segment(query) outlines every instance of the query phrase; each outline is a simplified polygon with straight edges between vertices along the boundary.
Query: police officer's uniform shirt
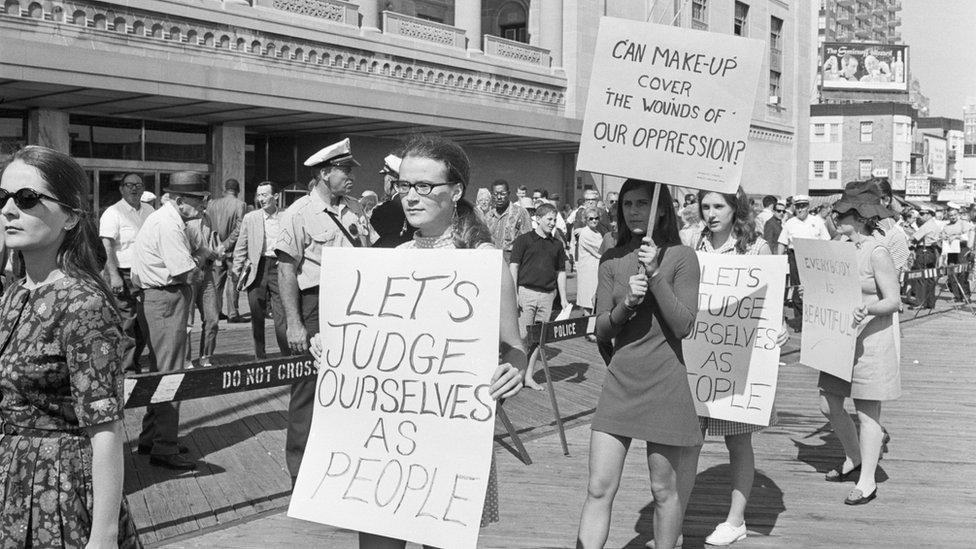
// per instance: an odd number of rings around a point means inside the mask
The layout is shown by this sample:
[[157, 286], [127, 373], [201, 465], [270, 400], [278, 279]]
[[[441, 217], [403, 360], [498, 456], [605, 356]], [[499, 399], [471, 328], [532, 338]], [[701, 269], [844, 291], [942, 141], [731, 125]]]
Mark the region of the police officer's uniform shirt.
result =
[[322, 249], [328, 247], [354, 247], [353, 243], [349, 240], [327, 212], [333, 212], [353, 238], [359, 238], [359, 216], [350, 208], [350, 199], [344, 198], [339, 206], [328, 205], [317, 194], [313, 192], [298, 199], [284, 213], [280, 220], [281, 232], [275, 248], [277, 252], [286, 254], [295, 260], [299, 290], [304, 290], [317, 287], [320, 283]]

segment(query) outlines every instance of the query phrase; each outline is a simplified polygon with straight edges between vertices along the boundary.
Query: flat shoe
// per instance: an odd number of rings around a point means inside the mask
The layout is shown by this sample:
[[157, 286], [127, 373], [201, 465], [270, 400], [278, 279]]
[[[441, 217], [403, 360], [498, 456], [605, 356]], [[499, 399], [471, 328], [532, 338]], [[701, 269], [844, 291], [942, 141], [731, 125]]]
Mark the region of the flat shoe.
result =
[[846, 482], [853, 479], [852, 478], [854, 474], [859, 474], [861, 468], [861, 464], [859, 464], [846, 473], [842, 472], [843, 463], [841, 465], [827, 472], [824, 479], [829, 482]]
[[178, 454], [174, 454], [170, 455], [155, 455], [151, 456], [149, 461], [152, 465], [180, 471], [187, 471], [196, 469], [196, 465], [197, 464]]
[[876, 486], [874, 491], [868, 496], [864, 496], [860, 489], [853, 489], [844, 502], [847, 505], [863, 505], [875, 499], [878, 491]]

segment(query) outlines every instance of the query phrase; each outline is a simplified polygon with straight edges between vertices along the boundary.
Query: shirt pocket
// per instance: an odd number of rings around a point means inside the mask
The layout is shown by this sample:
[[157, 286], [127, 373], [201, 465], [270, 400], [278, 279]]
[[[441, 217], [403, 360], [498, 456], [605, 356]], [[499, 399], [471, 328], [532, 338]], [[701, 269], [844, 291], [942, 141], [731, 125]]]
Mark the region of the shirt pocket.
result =
[[129, 226], [121, 226], [119, 229], [119, 244], [122, 246], [126, 246], [134, 242], [137, 234], [137, 229], [133, 227]]
[[306, 256], [310, 255], [317, 262], [321, 262], [321, 255], [323, 247], [330, 247], [334, 246], [339, 233], [337, 229], [327, 228], [313, 234], [309, 234], [310, 241], [306, 251]]

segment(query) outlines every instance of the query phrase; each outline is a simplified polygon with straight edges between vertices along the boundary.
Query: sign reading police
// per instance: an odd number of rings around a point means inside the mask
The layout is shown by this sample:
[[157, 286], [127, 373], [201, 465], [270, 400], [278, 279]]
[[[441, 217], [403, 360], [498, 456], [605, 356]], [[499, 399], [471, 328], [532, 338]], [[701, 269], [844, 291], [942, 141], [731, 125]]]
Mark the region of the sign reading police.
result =
[[698, 253], [701, 274], [697, 317], [693, 331], [683, 342], [683, 354], [688, 374], [688, 380], [698, 415], [758, 425], [768, 425], [776, 392], [780, 347], [775, 343], [782, 328], [782, 301], [788, 269], [784, 256], [747, 256], [706, 253]]
[[324, 248], [322, 262], [323, 291], [320, 302], [321, 334], [323, 349], [310, 436], [288, 512], [289, 516], [441, 547], [475, 548], [491, 462], [495, 404], [488, 391], [498, 360], [501, 252], [492, 250], [380, 250], [348, 248]]
[[629, 20], [604, 17], [600, 22], [577, 166], [578, 170], [657, 181], [668, 184], [729, 193], [734, 192], [739, 183], [765, 43], [761, 41]]

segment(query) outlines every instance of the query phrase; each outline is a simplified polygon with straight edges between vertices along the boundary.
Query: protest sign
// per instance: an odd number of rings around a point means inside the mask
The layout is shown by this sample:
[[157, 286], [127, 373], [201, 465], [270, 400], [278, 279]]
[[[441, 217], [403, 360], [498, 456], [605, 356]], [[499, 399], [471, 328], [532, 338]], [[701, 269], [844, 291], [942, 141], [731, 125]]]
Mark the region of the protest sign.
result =
[[498, 364], [501, 252], [496, 250], [411, 250], [324, 248], [320, 308], [323, 354], [316, 389], [311, 430], [288, 516], [440, 547], [472, 548], [476, 546], [492, 455], [495, 403], [489, 393], [491, 378]]
[[601, 19], [594, 57], [577, 166], [580, 170], [728, 193], [734, 192], [739, 184], [765, 44], [761, 41], [676, 27], [605, 17]]
[[853, 310], [862, 303], [862, 299], [855, 245], [851, 243], [810, 239], [794, 239], [795, 256], [803, 292], [803, 315], [800, 362], [805, 365], [833, 375], [847, 381], [851, 381], [856, 338], [858, 331], [853, 322]]
[[788, 269], [785, 256], [731, 255], [699, 252], [698, 256], [701, 272], [697, 317], [693, 331], [683, 342], [683, 355], [688, 375], [688, 381], [698, 415], [758, 425], [768, 425], [776, 392], [780, 350], [775, 340], [782, 329], [783, 296]]

